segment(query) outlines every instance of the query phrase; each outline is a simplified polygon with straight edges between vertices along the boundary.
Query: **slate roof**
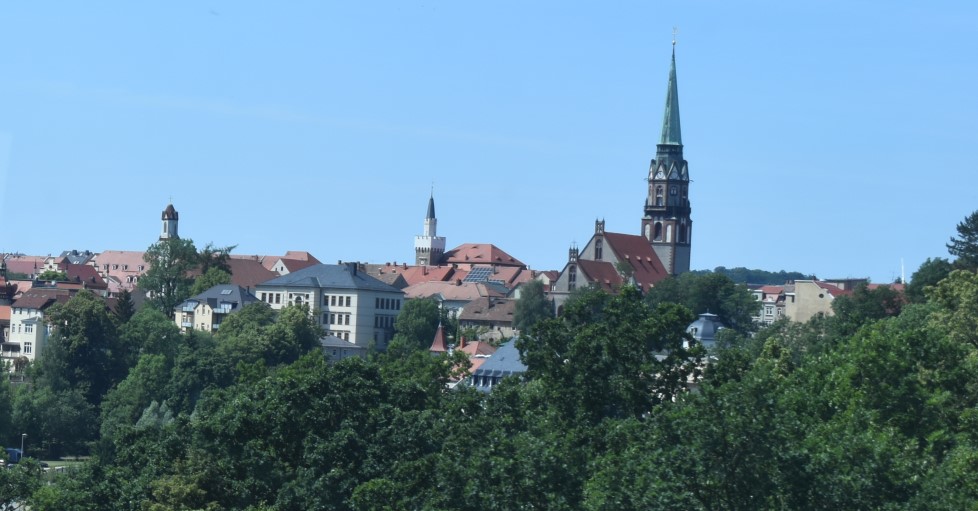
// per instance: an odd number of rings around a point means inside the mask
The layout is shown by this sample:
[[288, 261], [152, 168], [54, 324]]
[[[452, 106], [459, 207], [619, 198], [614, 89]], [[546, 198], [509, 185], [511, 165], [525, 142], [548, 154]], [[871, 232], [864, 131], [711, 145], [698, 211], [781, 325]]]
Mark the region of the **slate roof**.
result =
[[202, 293], [188, 299], [175, 307], [175, 311], [182, 309], [184, 305], [192, 302], [201, 303], [207, 303], [211, 308], [215, 308], [222, 303], [228, 303], [232, 304], [231, 310], [236, 311], [251, 303], [258, 301], [256, 297], [245, 289], [237, 285], [229, 284], [215, 285]]
[[64, 251], [59, 257], [69, 264], [86, 264], [96, 255], [88, 250], [81, 251], [77, 250], [71, 250], [69, 251]]
[[447, 263], [452, 264], [489, 264], [505, 266], [521, 266], [526, 267], [523, 263], [501, 249], [492, 244], [474, 243], [462, 244], [445, 253], [442, 260]]
[[263, 287], [299, 287], [353, 289], [377, 291], [381, 292], [402, 293], [399, 289], [384, 283], [362, 271], [358, 271], [355, 263], [338, 265], [318, 264], [266, 281], [258, 286]]
[[515, 346], [515, 339], [511, 339], [500, 346], [492, 356], [473, 373], [474, 376], [486, 376], [503, 377], [511, 375], [525, 373], [527, 369], [526, 365], [521, 361], [519, 352]]

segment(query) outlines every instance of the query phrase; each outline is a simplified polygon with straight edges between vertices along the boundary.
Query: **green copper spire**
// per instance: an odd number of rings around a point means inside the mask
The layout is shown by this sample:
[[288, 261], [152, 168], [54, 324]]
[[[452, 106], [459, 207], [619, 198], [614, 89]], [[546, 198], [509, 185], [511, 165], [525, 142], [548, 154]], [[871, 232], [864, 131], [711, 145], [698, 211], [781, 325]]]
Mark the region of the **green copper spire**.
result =
[[671, 66], [669, 74], [669, 78], [661, 136], [659, 145], [682, 145], [679, 106], [675, 56], [675, 41], [673, 41], [673, 46]]

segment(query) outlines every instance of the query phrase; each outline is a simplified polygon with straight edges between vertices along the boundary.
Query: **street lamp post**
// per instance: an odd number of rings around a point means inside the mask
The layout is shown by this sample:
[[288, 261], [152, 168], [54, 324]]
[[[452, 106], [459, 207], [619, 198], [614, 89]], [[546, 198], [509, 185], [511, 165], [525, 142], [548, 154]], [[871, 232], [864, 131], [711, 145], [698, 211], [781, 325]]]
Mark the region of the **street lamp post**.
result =
[[22, 433], [21, 438], [21, 460], [24, 456], [24, 451], [25, 439], [28, 435], [26, 433]]

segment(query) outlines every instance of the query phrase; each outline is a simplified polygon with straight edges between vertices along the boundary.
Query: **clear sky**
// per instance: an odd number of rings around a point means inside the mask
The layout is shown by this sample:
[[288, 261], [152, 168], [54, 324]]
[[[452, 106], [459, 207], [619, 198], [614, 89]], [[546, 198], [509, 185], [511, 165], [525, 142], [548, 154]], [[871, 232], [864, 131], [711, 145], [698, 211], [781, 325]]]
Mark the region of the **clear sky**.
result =
[[160, 214], [170, 197], [180, 213], [180, 234], [199, 244], [238, 245], [237, 254], [278, 254], [305, 249], [323, 260], [413, 261], [413, 237], [419, 233], [433, 182], [440, 233], [451, 247], [466, 242], [494, 243], [536, 269], [562, 269], [571, 243], [585, 244], [600, 217], [611, 231], [639, 234], [648, 168], [661, 127], [673, 26], [678, 26], [677, 67], [685, 154], [693, 181], [693, 269], [737, 266], [893, 281], [904, 259], [908, 277], [926, 257], [943, 256], [956, 224], [978, 206], [978, 2], [899, 2], [860, 1], [632, 2], [252, 2], [218, 0], [206, 2], [6, 2], [0, 12], [0, 250], [44, 255], [68, 249], [143, 250], [158, 237]]

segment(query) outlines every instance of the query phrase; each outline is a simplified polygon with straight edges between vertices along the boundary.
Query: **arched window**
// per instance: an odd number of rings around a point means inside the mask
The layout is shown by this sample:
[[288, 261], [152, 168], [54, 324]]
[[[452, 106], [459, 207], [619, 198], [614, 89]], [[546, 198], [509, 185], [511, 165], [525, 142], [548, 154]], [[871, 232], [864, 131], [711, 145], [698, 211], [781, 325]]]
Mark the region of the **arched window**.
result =
[[661, 241], [662, 237], [662, 223], [660, 222], [656, 222], [654, 228], [654, 238], [652, 238], [656, 241]]
[[603, 252], [603, 240], [599, 238], [595, 240], [595, 260], [602, 260]]
[[655, 202], [656, 206], [662, 206], [663, 204], [663, 195], [664, 191], [662, 186], [661, 185], [656, 187], [656, 198]]
[[647, 223], [646, 223], [644, 227], [644, 234], [647, 239], [651, 240], [651, 225]]
[[678, 233], [678, 242], [681, 243], [685, 243], [687, 239], [687, 227], [684, 223], [679, 226]]
[[671, 224], [666, 226], [666, 242], [671, 242], [672, 240], [673, 227]]

